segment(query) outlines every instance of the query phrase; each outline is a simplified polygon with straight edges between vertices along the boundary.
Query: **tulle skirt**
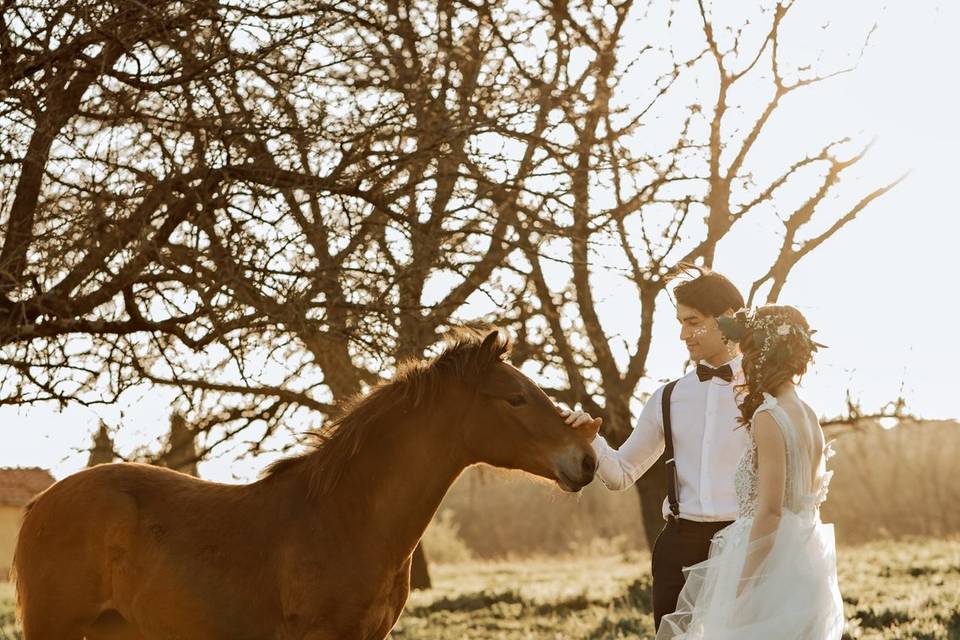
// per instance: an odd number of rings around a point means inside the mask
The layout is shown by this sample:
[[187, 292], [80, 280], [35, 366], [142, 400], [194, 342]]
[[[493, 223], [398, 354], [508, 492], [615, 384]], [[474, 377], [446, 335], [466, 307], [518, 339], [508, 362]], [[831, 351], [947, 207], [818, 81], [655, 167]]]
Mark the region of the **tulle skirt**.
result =
[[663, 617], [656, 640], [683, 639], [724, 640], [729, 639], [836, 640], [841, 638], [844, 626], [843, 608], [836, 575], [836, 556], [833, 525], [821, 523], [818, 512], [796, 513], [785, 510], [775, 533], [750, 542], [752, 518], [741, 518], [714, 536], [707, 560], [684, 569], [685, 585], [680, 595], [675, 613]]

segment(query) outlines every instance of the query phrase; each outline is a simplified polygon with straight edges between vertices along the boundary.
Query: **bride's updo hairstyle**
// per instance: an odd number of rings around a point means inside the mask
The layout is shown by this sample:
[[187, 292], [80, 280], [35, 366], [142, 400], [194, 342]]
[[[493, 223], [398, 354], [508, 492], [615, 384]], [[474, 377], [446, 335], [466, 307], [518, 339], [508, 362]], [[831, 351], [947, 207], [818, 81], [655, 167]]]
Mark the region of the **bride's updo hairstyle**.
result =
[[726, 339], [738, 342], [743, 356], [742, 366], [746, 382], [738, 390], [745, 395], [739, 407], [741, 412], [740, 423], [748, 427], [756, 409], [762, 404], [764, 392], [771, 394], [785, 382], [801, 377], [807, 370], [815, 351], [822, 346], [811, 338], [814, 333], [803, 315], [795, 307], [770, 305], [751, 310], [741, 310], [732, 318], [718, 318], [722, 333]]

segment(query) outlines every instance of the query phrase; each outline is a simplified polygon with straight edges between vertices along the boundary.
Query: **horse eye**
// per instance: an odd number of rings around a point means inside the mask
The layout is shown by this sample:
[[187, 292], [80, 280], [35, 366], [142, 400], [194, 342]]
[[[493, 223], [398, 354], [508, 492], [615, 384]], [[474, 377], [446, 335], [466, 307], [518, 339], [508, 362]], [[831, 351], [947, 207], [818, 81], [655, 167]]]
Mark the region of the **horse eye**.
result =
[[517, 407], [526, 404], [526, 398], [522, 394], [518, 394], [507, 397], [507, 402], [512, 406]]

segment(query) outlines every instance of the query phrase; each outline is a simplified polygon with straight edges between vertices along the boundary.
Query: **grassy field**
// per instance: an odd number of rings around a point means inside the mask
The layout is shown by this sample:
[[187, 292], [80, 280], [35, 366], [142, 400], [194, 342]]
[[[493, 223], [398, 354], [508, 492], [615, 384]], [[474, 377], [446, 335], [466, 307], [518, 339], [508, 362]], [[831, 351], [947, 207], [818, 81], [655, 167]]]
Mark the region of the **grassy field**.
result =
[[[640, 552], [617, 556], [440, 565], [432, 567], [435, 589], [414, 593], [392, 636], [392, 640], [507, 639], [515, 640], [630, 639], [651, 637], [649, 556]], [[840, 550], [840, 578], [848, 622], [846, 638], [871, 639], [960, 639], [960, 539], [873, 543]], [[0, 584], [0, 618], [12, 618], [12, 593], [8, 585]], [[8, 627], [0, 638], [15, 638], [12, 628]]]
[[14, 591], [11, 584], [4, 582], [0, 582], [0, 640], [6, 640], [20, 637], [13, 628], [14, 608]]
[[[437, 566], [432, 570], [436, 589], [413, 594], [393, 634], [393, 640], [437, 640], [453, 638], [547, 640], [572, 639], [609, 640], [653, 637], [649, 589], [649, 555], [637, 553], [620, 556], [570, 560], [552, 560]], [[848, 624], [846, 638], [870, 639], [960, 639], [960, 539], [951, 540], [872, 543], [840, 550], [839, 573]]]

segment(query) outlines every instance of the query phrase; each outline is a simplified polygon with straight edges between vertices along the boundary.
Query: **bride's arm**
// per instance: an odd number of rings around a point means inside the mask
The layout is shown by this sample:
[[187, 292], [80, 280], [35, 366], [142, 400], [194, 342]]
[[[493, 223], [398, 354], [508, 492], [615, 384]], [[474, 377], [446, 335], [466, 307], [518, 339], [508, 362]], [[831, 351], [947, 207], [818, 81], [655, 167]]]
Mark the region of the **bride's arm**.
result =
[[781, 432], [773, 417], [764, 411], [756, 415], [752, 423], [753, 436], [757, 445], [758, 485], [758, 504], [750, 534], [750, 543], [738, 590], [738, 595], [761, 567], [772, 546], [782, 513], [786, 476], [786, 464], [785, 443]]

